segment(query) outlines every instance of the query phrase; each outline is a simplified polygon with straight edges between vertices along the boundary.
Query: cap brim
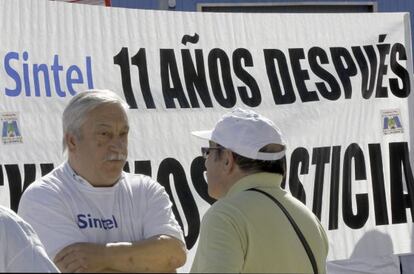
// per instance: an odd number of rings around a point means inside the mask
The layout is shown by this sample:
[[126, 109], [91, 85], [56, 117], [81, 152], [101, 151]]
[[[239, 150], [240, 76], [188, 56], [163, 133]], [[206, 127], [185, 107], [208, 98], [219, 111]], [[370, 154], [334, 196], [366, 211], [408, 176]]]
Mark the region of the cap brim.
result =
[[204, 131], [195, 131], [191, 132], [191, 134], [197, 137], [202, 139], [211, 140], [212, 132], [212, 130], [206, 130]]

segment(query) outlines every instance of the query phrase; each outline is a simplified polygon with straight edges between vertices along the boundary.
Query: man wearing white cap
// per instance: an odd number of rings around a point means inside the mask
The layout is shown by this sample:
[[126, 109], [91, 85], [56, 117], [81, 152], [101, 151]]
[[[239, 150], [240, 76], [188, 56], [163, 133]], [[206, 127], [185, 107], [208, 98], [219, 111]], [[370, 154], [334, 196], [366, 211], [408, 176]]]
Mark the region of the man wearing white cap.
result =
[[204, 214], [197, 251], [190, 272], [212, 272], [221, 273], [225, 272], [288, 273], [325, 273], [328, 244], [325, 232], [316, 216], [304, 205], [280, 187], [285, 173], [285, 158], [286, 144], [280, 130], [268, 119], [252, 111], [238, 108], [222, 117], [213, 130], [192, 132], [195, 136], [209, 140], [209, 147], [202, 149], [207, 171], [208, 191], [210, 196], [219, 200]]

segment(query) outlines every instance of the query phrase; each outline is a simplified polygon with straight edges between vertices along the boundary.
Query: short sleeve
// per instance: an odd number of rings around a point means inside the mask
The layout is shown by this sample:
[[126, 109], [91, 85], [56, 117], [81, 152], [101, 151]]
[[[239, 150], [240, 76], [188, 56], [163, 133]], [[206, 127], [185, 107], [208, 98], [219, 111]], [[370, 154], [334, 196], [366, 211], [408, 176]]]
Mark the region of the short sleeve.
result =
[[143, 230], [144, 238], [148, 238], [153, 236], [162, 234], [171, 236], [180, 240], [185, 243], [182, 230], [176, 219], [172, 209], [172, 203], [168, 195], [163, 186], [151, 179], [147, 179], [149, 180], [146, 189], [147, 193], [146, 194], [147, 203], [146, 204], [146, 210], [144, 214], [143, 223], [144, 227]]
[[4, 216], [2, 222], [0, 219], [0, 228], [5, 236], [2, 240], [2, 244], [5, 252], [5, 269], [2, 271], [9, 272], [58, 272], [56, 266], [52, 263], [38, 237], [30, 225], [28, 224], [13, 212], [8, 212], [9, 215]]
[[15, 255], [9, 262], [7, 269], [8, 272], [21, 272], [19, 273], [28, 272], [57, 273], [59, 271], [52, 261], [51, 261], [43, 247], [40, 245], [31, 245], [27, 240], [26, 246], [17, 253]]
[[57, 193], [51, 189], [39, 186], [36, 186], [32, 184], [23, 194], [21, 198], [18, 211], [19, 215], [33, 227], [45, 247], [47, 254], [52, 260], [60, 250], [69, 245], [77, 242], [88, 241], [76, 226], [76, 222], [71, 215], [69, 211]]

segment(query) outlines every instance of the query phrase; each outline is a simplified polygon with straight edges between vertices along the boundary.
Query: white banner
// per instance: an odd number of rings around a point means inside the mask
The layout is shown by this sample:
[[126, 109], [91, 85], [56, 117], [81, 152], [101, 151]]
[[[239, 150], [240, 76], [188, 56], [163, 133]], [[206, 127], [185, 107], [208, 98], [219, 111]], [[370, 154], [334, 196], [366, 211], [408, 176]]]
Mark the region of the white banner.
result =
[[189, 254], [184, 270], [189, 270], [196, 247], [201, 218], [213, 201], [206, 193], [207, 186], [203, 175], [205, 162], [200, 156], [200, 147], [207, 144], [190, 135], [191, 131], [212, 128], [221, 115], [236, 106], [251, 108], [273, 120], [285, 134], [288, 144], [286, 189], [312, 209], [326, 229], [330, 240], [329, 261], [354, 257], [357, 247], [363, 246], [367, 257], [412, 252], [412, 225], [414, 213], [414, 182], [412, 169], [413, 117], [412, 66], [410, 23], [408, 13], [342, 14], [222, 14], [133, 10], [41, 1], [3, 0], [0, 4], [1, 19], [0, 76], [0, 203], [16, 210], [22, 191], [32, 182], [63, 161], [62, 148], [61, 117], [64, 107], [75, 94], [89, 88], [112, 89], [128, 101], [131, 127], [127, 170], [150, 175], [166, 187], [174, 204], [175, 213], [184, 230]]

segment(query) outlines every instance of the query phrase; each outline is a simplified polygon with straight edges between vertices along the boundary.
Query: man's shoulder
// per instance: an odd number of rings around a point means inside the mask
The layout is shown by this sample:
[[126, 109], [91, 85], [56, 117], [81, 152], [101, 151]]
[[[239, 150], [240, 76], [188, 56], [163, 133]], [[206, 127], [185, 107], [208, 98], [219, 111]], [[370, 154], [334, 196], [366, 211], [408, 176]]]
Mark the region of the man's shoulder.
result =
[[160, 188], [164, 188], [158, 182], [149, 176], [141, 174], [136, 174], [128, 173], [124, 172], [123, 175], [125, 184], [129, 186], [133, 189], [151, 189], [155, 190]]
[[264, 198], [260, 196], [256, 197], [252, 195], [251, 191], [245, 190], [221, 198], [214, 203], [210, 208], [207, 213], [213, 216], [222, 216], [223, 218], [236, 219], [242, 218], [247, 215], [255, 211], [260, 204], [261, 203], [257, 204]]
[[47, 174], [43, 175], [42, 177], [37, 179], [27, 187], [23, 194], [22, 198], [26, 196], [31, 196], [44, 197], [39, 194], [52, 193], [57, 193], [61, 191], [65, 184], [63, 183], [64, 179], [64, 172], [61, 164], [60, 165]]
[[155, 183], [157, 182], [149, 176], [142, 174], [135, 174], [131, 173], [123, 172], [123, 175], [126, 183], [133, 185], [143, 185]]
[[124, 195], [131, 196], [134, 202], [142, 204], [149, 200], [153, 201], [160, 197], [164, 197], [166, 194], [165, 188], [156, 181], [150, 177], [145, 175], [139, 174], [135, 174], [125, 173], [121, 191], [122, 191]]
[[0, 206], [0, 223], [3, 223], [4, 225], [13, 224], [13, 225], [17, 224], [17, 220], [19, 219], [19, 216], [14, 212], [10, 209], [2, 206]]
[[243, 211], [243, 207], [248, 206], [244, 203], [243, 203], [241, 199], [233, 198], [235, 197], [230, 198], [226, 197], [218, 200], [210, 207], [206, 213], [206, 215], [211, 216], [209, 217], [215, 218], [219, 216], [221, 216], [221, 218], [228, 218], [232, 219], [238, 215]]
[[219, 209], [236, 208], [240, 208], [247, 207], [251, 206], [251, 197], [249, 193], [249, 191], [241, 191], [234, 194], [226, 196], [218, 200], [214, 205]]
[[20, 217], [9, 209], [0, 208], [0, 238], [3, 244], [11, 250], [13, 250], [10, 245], [17, 246], [22, 245], [22, 240], [23, 236], [22, 229], [22, 225], [24, 222]]

